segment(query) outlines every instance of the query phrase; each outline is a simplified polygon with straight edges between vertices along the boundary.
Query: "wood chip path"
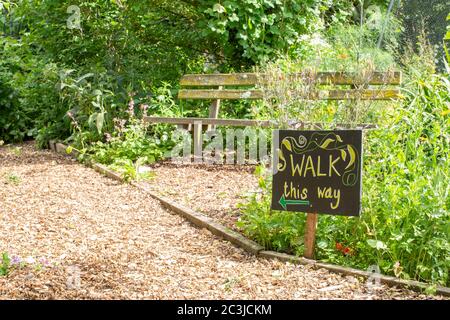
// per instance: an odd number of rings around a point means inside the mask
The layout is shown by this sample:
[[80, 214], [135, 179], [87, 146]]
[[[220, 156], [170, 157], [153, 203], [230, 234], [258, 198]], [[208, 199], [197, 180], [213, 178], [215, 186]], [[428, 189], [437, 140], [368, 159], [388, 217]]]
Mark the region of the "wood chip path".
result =
[[37, 151], [32, 143], [15, 146], [0, 147], [0, 252], [8, 252], [16, 263], [20, 258], [22, 265], [13, 268], [7, 276], [0, 276], [0, 299], [251, 299], [425, 299], [429, 297], [406, 290], [386, 287], [371, 289], [362, 281], [321, 270], [313, 270], [308, 267], [257, 258], [203, 230], [194, 227], [182, 218], [166, 210], [143, 192], [131, 186], [113, 181], [74, 161], [48, 151]]

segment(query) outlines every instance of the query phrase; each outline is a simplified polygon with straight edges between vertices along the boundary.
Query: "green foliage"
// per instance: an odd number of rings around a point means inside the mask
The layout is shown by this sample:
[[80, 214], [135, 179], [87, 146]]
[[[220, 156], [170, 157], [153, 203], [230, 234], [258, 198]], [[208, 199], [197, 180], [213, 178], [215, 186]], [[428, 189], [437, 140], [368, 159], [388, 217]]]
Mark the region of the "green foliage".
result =
[[258, 177], [259, 185], [262, 192], [250, 195], [247, 202], [240, 205], [243, 215], [237, 223], [237, 226], [243, 230], [246, 235], [252, 238], [269, 250], [274, 250], [297, 254], [301, 254], [302, 250], [304, 225], [305, 217], [297, 213], [273, 211], [270, 210], [271, 195], [270, 197], [271, 183], [270, 172], [266, 171], [263, 166], [259, 166], [255, 172]]
[[[192, 44], [207, 45], [204, 41], [193, 41], [192, 36], [197, 33], [183, 25], [190, 18], [194, 19], [195, 15], [187, 12], [186, 5], [180, 2], [180, 7], [171, 11], [172, 4], [167, 1], [109, 1], [105, 0], [91, 1], [62, 1], [56, 0], [44, 1], [34, 0], [21, 2], [16, 14], [26, 16], [30, 32], [29, 40], [39, 45], [40, 53], [50, 57], [57, 63], [63, 63], [71, 68], [89, 70], [95, 73], [105, 73], [118, 75], [117, 85], [123, 89], [129, 84], [137, 89], [142, 83], [150, 84], [156, 80], [171, 80], [179, 76], [201, 53], [201, 49], [188, 49], [189, 43], [182, 43], [191, 38]], [[74, 21], [75, 13], [67, 13], [68, 6], [77, 6], [80, 10], [80, 28], [68, 28], [67, 21]], [[180, 21], [182, 14], [189, 15]], [[191, 31], [191, 36], [187, 37], [187, 31]]]
[[[449, 53], [446, 41], [450, 41], [450, 25], [448, 25], [446, 34], [444, 38], [444, 49], [446, 57], [447, 67], [448, 70], [448, 63], [450, 63], [450, 53]], [[450, 13], [449, 13], [446, 19], [448, 21], [450, 21]]]
[[171, 143], [168, 139], [168, 135], [163, 135], [162, 139], [153, 138], [148, 136], [143, 128], [141, 124], [131, 124], [122, 129], [116, 134], [106, 143], [100, 141], [93, 143], [91, 147], [88, 150], [89, 153], [93, 153], [92, 158], [94, 161], [105, 164], [111, 164], [120, 159], [125, 159], [134, 162], [140, 159], [145, 159], [145, 163], [152, 163], [163, 158], [165, 152], [171, 147]]
[[2, 253], [2, 257], [0, 267], [0, 276], [7, 276], [10, 270], [10, 260], [9, 256], [7, 252]]
[[117, 172], [119, 172], [126, 181], [131, 181], [148, 180], [154, 178], [155, 174], [154, 172], [148, 171], [141, 172], [141, 166], [145, 164], [149, 163], [149, 159], [146, 157], [141, 157], [134, 162], [128, 159], [122, 158], [116, 159], [110, 166], [110, 168]]
[[300, 35], [311, 31], [318, 22], [320, 0], [298, 1], [290, 0], [286, 1], [274, 0], [229, 0], [222, 3], [216, 3], [205, 11], [209, 16], [207, 23], [209, 29], [220, 37], [222, 43], [226, 43], [225, 50], [232, 58], [244, 57], [250, 62], [255, 63], [269, 60], [278, 53], [286, 52], [296, 41]]
[[[171, 132], [162, 126], [150, 135], [143, 120], [135, 119], [132, 100], [130, 102], [130, 120], [114, 118], [115, 126], [112, 134], [107, 133], [106, 142], [99, 141], [91, 143], [88, 147], [84, 148], [83, 139], [83, 132], [76, 136], [81, 147], [81, 158], [108, 165], [114, 170], [119, 172], [127, 180], [134, 180], [147, 179], [152, 177], [150, 172], [141, 173], [139, 168], [144, 165], [153, 163], [164, 158], [165, 154], [173, 147], [173, 143], [169, 138]], [[165, 96], [162, 95], [156, 98], [160, 104]]]
[[[19, 40], [0, 36], [0, 47], [4, 48], [0, 52], [0, 94], [0, 136], [7, 142], [20, 141], [32, 137], [37, 137], [39, 142], [44, 132], [50, 138], [67, 135], [69, 131], [69, 121], [64, 122], [62, 118], [66, 111], [61, 102], [60, 90], [56, 87], [60, 79], [57, 65], [43, 61], [33, 56], [28, 46]], [[49, 128], [50, 123], [54, 123], [53, 127]]]
[[11, 173], [7, 175], [6, 179], [6, 183], [13, 184], [13, 185], [17, 185], [19, 184], [21, 180], [20, 176], [17, 175], [13, 173]]
[[[342, 25], [338, 24], [327, 29], [326, 33], [317, 33], [310, 35], [306, 35], [301, 38], [298, 45], [292, 48], [291, 56], [302, 62], [297, 67], [304, 69], [313, 66], [316, 70], [327, 71], [336, 71], [359, 72], [362, 66], [374, 68], [379, 71], [389, 70], [392, 66], [397, 65], [393, 54], [398, 45], [396, 39], [398, 32], [393, 34], [389, 37], [385, 36], [385, 43], [391, 50], [376, 49], [376, 45], [378, 30], [366, 24], [362, 26], [352, 25]], [[392, 24], [398, 23], [393, 20]]]
[[[180, 9], [171, 14], [163, 10], [174, 5], [161, 0], [161, 7], [155, 6], [153, 1], [94, 1], [33, 1], [18, 1], [7, 15], [13, 19], [22, 21], [22, 31], [19, 37], [0, 35], [0, 137], [7, 142], [20, 141], [34, 136], [41, 147], [46, 146], [49, 139], [65, 139], [73, 133], [83, 132], [85, 142], [101, 140], [104, 132], [110, 131], [113, 127], [112, 119], [124, 116], [129, 93], [134, 92], [136, 104], [149, 102], [153, 89], [160, 86], [163, 80], [174, 81], [189, 70], [200, 70], [204, 59], [202, 45], [206, 46], [207, 42], [197, 39], [191, 43], [200, 45], [199, 49], [190, 47], [185, 27], [175, 12], [182, 14], [187, 10]], [[71, 4], [80, 7], [80, 28], [70, 29], [67, 24], [74, 16], [66, 11]], [[168, 28], [174, 20], [179, 22], [177, 26]], [[71, 125], [74, 120], [78, 123], [78, 129]], [[73, 119], [67, 116], [68, 110], [73, 115]], [[191, 32], [191, 35], [198, 35], [202, 32]]]
[[[300, 42], [301, 36], [324, 30], [322, 28], [338, 25], [345, 23], [345, 27], [354, 22], [359, 23], [359, 1], [346, 1], [312, 0], [303, 1], [291, 0], [286, 1], [276, 0], [229, 0], [221, 2], [205, 1], [207, 18], [199, 24], [211, 32], [222, 46], [225, 58], [232, 59], [231, 64], [237, 68], [243, 66], [256, 64], [272, 60], [281, 54], [290, 53], [293, 49], [304, 47]], [[373, 1], [365, 0], [364, 5], [364, 20], [371, 22], [372, 29], [377, 29], [372, 33], [372, 37], [378, 37], [380, 27], [384, 22], [382, 17], [386, 6], [386, 1]], [[394, 26], [388, 25], [387, 31], [395, 30]]]
[[[450, 40], [450, 25], [447, 26], [447, 31], [445, 36], [444, 39], [445, 40]], [[449, 13], [446, 19], [448, 21], [450, 21], [450, 13]]]

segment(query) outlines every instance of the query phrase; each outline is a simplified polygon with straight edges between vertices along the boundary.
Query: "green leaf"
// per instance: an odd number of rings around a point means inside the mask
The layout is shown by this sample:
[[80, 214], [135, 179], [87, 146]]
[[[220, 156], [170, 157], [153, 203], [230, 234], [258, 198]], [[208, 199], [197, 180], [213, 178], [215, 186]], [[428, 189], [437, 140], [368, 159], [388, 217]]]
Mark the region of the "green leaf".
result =
[[98, 102], [94, 101], [91, 102], [91, 103], [94, 107], [99, 108], [100, 108], [100, 104]]
[[387, 246], [381, 241], [373, 239], [368, 239], [367, 242], [369, 245], [371, 247], [378, 250], [386, 250], [387, 248]]
[[239, 17], [235, 14], [237, 13], [234, 13], [227, 19], [232, 22], [236, 22], [239, 21]]
[[101, 134], [104, 122], [104, 112], [101, 112], [97, 114], [96, 122], [96, 126], [99, 134]]
[[10, 263], [10, 259], [8, 253], [6, 252], [5, 251], [2, 255], [2, 260], [0, 266], [0, 275], [6, 276], [9, 272]]
[[92, 113], [94, 114], [91, 114], [88, 120], [88, 124], [91, 129], [94, 125], [94, 122], [97, 116], [97, 113]]
[[450, 40], [450, 30], [448, 30], [444, 38], [444, 40]]
[[103, 94], [101, 90], [96, 89], [96, 90], [93, 91], [93, 94], [96, 96], [101, 96]]
[[78, 83], [87, 78], [92, 77], [95, 75], [92, 73], [88, 73], [80, 77], [76, 80], [76, 83]]
[[217, 12], [218, 13], [225, 13], [226, 11], [225, 7], [223, 7], [220, 3], [216, 3], [213, 7], [213, 11]]
[[433, 284], [435, 285], [430, 285], [426, 287], [425, 292], [428, 295], [435, 295], [437, 290], [437, 285]]

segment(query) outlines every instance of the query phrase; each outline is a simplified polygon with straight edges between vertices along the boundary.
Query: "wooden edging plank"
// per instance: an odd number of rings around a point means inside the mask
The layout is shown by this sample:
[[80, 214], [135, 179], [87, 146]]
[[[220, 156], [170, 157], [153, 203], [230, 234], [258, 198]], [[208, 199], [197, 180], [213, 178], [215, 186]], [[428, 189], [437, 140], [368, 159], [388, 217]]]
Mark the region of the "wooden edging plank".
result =
[[[192, 223], [202, 228], [206, 228], [212, 233], [257, 256], [268, 259], [277, 259], [281, 261], [305, 265], [309, 265], [316, 269], [322, 268], [332, 272], [364, 278], [375, 277], [373, 273], [352, 268], [334, 265], [283, 253], [265, 250], [262, 246], [257, 243], [230, 229], [195, 211], [178, 204], [158, 195], [139, 184], [135, 182], [130, 183], [138, 189], [143, 191], [153, 198], [157, 200], [164, 206], [174, 212], [184, 217]], [[427, 288], [429, 284], [411, 280], [404, 280], [393, 277], [379, 274], [375, 276], [386, 285], [402, 287], [421, 292]], [[91, 166], [97, 171], [117, 181], [124, 182], [124, 180], [121, 176], [104, 165], [93, 163]], [[55, 145], [55, 152], [74, 158], [77, 157], [73, 154], [68, 154], [66, 151], [68, 147], [60, 143], [55, 143], [51, 142], [49, 146]], [[446, 287], [436, 287], [436, 294], [450, 297], [450, 288]]]
[[[316, 269], [322, 268], [332, 272], [358, 277], [362, 277], [367, 279], [371, 277], [379, 279], [381, 283], [391, 286], [396, 286], [403, 287], [418, 291], [423, 291], [430, 285], [418, 281], [401, 279], [390, 276], [379, 274], [375, 275], [370, 272], [352, 268], [330, 264], [291, 255], [272, 251], [259, 251], [259, 256], [269, 259], [277, 259], [284, 262], [288, 262], [296, 264], [309, 265]], [[444, 287], [437, 287], [436, 293], [445, 296], [450, 296], [450, 288]]]
[[94, 162], [91, 166], [94, 170], [114, 180], [121, 182], [125, 182], [122, 176], [119, 174], [111, 170], [107, 167], [101, 164], [95, 163]]

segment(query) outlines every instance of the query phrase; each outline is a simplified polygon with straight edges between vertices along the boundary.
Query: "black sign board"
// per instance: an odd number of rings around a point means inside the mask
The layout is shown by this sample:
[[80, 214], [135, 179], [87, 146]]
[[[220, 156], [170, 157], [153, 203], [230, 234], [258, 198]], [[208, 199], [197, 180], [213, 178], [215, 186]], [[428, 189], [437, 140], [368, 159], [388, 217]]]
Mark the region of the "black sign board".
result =
[[275, 210], [294, 211], [314, 213], [321, 213], [350, 216], [360, 216], [362, 157], [362, 130], [311, 131], [279, 130], [274, 132], [274, 145], [277, 149], [274, 154], [274, 167], [272, 191], [272, 201], [271, 208]]

